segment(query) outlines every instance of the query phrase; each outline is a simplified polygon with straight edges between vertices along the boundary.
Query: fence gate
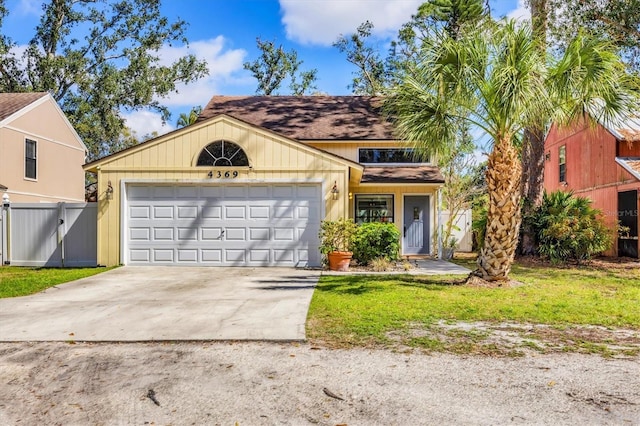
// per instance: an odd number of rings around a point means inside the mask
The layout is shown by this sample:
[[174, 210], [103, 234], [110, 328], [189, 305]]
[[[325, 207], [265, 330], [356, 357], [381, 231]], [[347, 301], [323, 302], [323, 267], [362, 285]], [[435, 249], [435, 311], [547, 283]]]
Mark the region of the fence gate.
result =
[[10, 219], [8, 256], [11, 264], [17, 266], [77, 267], [97, 265], [97, 203], [12, 203], [9, 210]]

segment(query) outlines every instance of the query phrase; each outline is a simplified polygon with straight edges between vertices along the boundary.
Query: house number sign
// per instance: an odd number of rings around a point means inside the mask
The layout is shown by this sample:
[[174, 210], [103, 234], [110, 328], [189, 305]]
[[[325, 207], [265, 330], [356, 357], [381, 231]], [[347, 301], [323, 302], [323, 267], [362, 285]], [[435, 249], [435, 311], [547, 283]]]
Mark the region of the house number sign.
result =
[[219, 171], [215, 171], [214, 173], [216, 178], [237, 178], [239, 174], [239, 172], [237, 171], [224, 171], [226, 172]]

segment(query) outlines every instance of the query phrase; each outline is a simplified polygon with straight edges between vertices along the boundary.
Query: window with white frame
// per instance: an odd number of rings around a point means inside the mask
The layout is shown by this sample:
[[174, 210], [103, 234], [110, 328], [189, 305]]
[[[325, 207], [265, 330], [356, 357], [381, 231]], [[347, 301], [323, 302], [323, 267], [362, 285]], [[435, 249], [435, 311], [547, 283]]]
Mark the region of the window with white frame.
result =
[[559, 147], [559, 181], [562, 182], [566, 182], [566, 146], [564, 145]]
[[357, 223], [376, 222], [394, 222], [394, 202], [393, 195], [387, 195], [355, 194], [355, 215]]
[[420, 158], [416, 156], [414, 150], [410, 148], [359, 148], [358, 162], [365, 164], [405, 164], [426, 163], [430, 162], [428, 158]]
[[25, 139], [25, 179], [37, 179], [37, 142], [29, 139]]

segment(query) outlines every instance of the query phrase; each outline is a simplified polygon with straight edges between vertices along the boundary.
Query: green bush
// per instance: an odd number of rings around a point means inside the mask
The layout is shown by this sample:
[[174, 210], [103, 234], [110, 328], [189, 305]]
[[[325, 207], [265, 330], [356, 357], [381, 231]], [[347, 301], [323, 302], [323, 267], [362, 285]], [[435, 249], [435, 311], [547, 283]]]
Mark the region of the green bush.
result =
[[368, 265], [373, 259], [380, 258], [385, 258], [390, 261], [394, 261], [398, 259], [400, 233], [393, 223], [385, 223], [374, 222], [370, 223], [364, 223], [358, 226], [353, 243], [353, 257], [360, 265]]
[[600, 211], [591, 207], [591, 200], [583, 197], [575, 196], [570, 192], [557, 191], [550, 194], [544, 193], [542, 203], [533, 216], [533, 224], [538, 240], [538, 251], [541, 256], [548, 258], [554, 262], [567, 262], [570, 258], [579, 261], [588, 260], [594, 255], [602, 252], [611, 247], [612, 241], [611, 232], [605, 225], [602, 219]]

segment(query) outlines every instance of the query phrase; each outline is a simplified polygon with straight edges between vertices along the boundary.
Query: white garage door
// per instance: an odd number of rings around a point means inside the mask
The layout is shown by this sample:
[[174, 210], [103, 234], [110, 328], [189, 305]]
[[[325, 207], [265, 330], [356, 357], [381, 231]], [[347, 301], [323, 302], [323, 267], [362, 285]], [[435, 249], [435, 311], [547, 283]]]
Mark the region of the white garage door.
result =
[[128, 184], [127, 189], [127, 220], [126, 263], [132, 265], [157, 264], [162, 265], [237, 266], [318, 266], [320, 262], [318, 249], [321, 202], [321, 189], [319, 184], [243, 184], [220, 186]]

